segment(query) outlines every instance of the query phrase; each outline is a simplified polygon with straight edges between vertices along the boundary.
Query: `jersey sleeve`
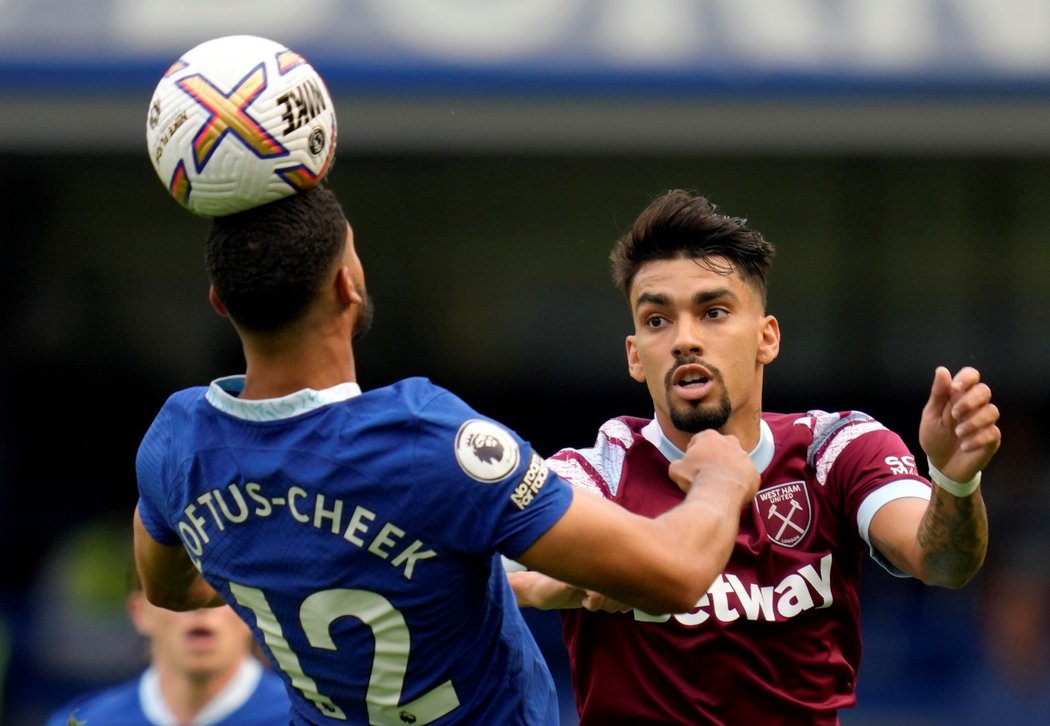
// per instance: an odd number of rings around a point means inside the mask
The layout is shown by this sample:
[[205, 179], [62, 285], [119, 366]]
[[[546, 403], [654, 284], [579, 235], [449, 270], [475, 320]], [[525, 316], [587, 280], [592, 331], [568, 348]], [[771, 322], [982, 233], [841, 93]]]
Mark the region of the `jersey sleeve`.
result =
[[633, 442], [632, 430], [623, 419], [610, 419], [600, 427], [594, 446], [583, 449], [564, 448], [548, 458], [547, 463], [553, 472], [581, 490], [609, 499], [614, 498], [618, 491], [627, 452]]
[[524, 439], [504, 425], [478, 413], [450, 393], [446, 393], [428, 405], [420, 421], [415, 454], [416, 466], [436, 473], [442, 487], [441, 496], [430, 516], [441, 518], [446, 539], [456, 547], [477, 553], [500, 553], [514, 559], [527, 549], [564, 515], [571, 502], [572, 492], [568, 484], [550, 472], [543, 460]]
[[138, 505], [139, 515], [147, 531], [158, 542], [164, 545], [173, 546], [181, 542], [177, 534], [169, 523], [168, 514], [169, 509], [165, 486], [164, 468], [165, 454], [171, 439], [171, 431], [170, 418], [163, 408], [147, 432], [139, 447], [136, 459], [136, 472], [139, 496]]
[[815, 460], [818, 476], [826, 479], [827, 485], [838, 491], [846, 513], [857, 525], [858, 534], [868, 546], [872, 558], [894, 576], [907, 576], [881, 555], [871, 544], [868, 531], [872, 518], [883, 505], [897, 499], [911, 497], [929, 500], [931, 493], [930, 483], [918, 473], [914, 457], [900, 436], [866, 414], [854, 411], [835, 415], [835, 419], [823, 428], [818, 425], [814, 442]]

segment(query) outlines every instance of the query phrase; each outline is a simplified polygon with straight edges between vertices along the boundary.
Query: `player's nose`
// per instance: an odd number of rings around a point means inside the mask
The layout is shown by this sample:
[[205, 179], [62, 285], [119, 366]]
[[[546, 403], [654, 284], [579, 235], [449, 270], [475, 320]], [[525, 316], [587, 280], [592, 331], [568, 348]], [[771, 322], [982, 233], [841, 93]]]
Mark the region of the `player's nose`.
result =
[[690, 317], [682, 317], [675, 326], [675, 335], [673, 341], [673, 354], [677, 357], [688, 355], [703, 355], [703, 342], [699, 322]]

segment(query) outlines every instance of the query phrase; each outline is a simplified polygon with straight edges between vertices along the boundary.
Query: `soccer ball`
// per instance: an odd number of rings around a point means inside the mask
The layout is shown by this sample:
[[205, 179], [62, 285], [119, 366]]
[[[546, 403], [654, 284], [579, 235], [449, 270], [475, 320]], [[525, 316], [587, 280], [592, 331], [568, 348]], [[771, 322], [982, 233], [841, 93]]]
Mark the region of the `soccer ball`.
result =
[[318, 184], [330, 169], [336, 148], [336, 118], [333, 104], [323, 79], [301, 55], [272, 40], [246, 35], [215, 38], [190, 49], [169, 68], [158, 83], [149, 106], [146, 135], [152, 166], [172, 196], [192, 213], [210, 217], [227, 215], [280, 199]]

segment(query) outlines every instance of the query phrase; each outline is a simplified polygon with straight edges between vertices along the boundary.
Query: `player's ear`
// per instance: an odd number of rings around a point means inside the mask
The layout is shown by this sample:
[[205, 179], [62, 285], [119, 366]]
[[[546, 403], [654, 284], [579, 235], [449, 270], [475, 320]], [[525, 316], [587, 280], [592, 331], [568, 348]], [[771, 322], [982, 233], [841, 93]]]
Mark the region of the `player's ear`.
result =
[[779, 353], [780, 341], [780, 336], [779, 323], [773, 315], [769, 315], [764, 318], [760, 331], [759, 344], [757, 354], [757, 362], [764, 365], [768, 364], [775, 360]]
[[211, 305], [221, 316], [226, 317], [230, 316], [224, 304], [220, 298], [214, 286], [210, 286], [209, 289], [208, 298]]
[[363, 266], [355, 250], [353, 228], [347, 221], [342, 262], [337, 275], [337, 294], [340, 300], [347, 304], [361, 304], [363, 300], [364, 278]]
[[343, 265], [338, 268], [335, 281], [336, 293], [339, 300], [346, 305], [357, 304], [361, 304], [363, 299], [359, 290], [360, 286], [355, 281], [348, 266]]
[[152, 631], [151, 622], [147, 610], [150, 606], [141, 590], [136, 590], [128, 595], [126, 602], [127, 610], [131, 621], [137, 632], [144, 636], [149, 637]]
[[630, 334], [625, 341], [628, 369], [629, 374], [632, 379], [640, 383], [645, 382], [645, 377], [644, 370], [638, 352], [635, 336]]

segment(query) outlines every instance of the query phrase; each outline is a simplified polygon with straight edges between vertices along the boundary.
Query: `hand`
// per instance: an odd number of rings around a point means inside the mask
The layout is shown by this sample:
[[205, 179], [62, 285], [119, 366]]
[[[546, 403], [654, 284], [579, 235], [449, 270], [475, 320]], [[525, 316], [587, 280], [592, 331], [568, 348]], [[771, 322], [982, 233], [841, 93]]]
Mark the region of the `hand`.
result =
[[757, 492], [760, 480], [759, 474], [735, 436], [721, 434], [713, 430], [705, 430], [693, 436], [683, 458], [671, 463], [669, 470], [670, 476], [681, 489], [687, 492], [694, 486], [710, 486], [718, 480], [732, 484], [738, 491], [741, 507], [750, 502]]
[[506, 572], [508, 581], [515, 595], [519, 608], [531, 607], [543, 610], [582, 608], [592, 612], [600, 611], [612, 613], [625, 612], [633, 608], [595, 591], [582, 589], [555, 579], [536, 571], [521, 570]]
[[520, 608], [531, 607], [543, 610], [554, 609], [570, 609], [579, 608], [587, 595], [586, 591], [536, 571], [522, 570], [506, 572], [506, 576]]
[[950, 479], [960, 482], [970, 481], [987, 465], [1000, 446], [1001, 432], [996, 424], [999, 418], [999, 410], [991, 401], [991, 391], [988, 385], [981, 382], [979, 372], [971, 367], [963, 367], [953, 378], [947, 368], [940, 366], [935, 371], [930, 397], [923, 410], [919, 430], [919, 443], [932, 464]]
[[617, 613], [626, 612], [632, 609], [631, 607], [597, 592], [586, 590], [580, 603], [580, 607], [592, 612], [600, 612]]

